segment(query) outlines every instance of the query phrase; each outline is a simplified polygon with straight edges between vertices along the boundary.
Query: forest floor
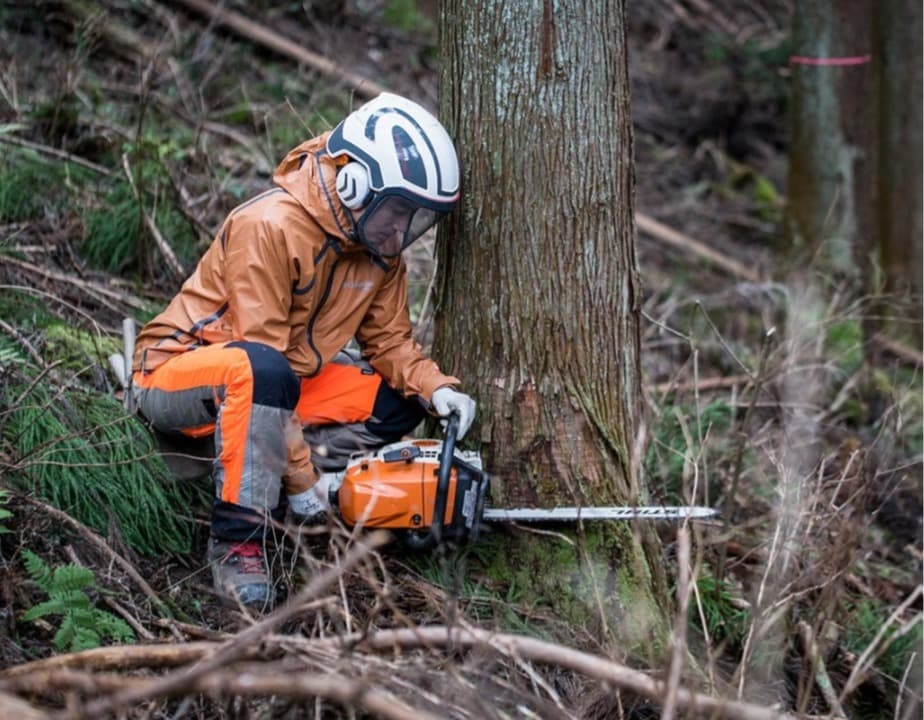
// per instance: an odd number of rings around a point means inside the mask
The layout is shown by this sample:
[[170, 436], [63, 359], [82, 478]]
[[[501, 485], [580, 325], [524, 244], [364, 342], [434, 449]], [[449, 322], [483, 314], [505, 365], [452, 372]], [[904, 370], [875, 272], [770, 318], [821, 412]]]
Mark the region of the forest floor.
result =
[[[128, 717], [343, 717], [366, 714], [396, 717], [655, 717], [664, 699], [645, 691], [644, 679], [664, 677], [669, 657], [601, 646], [581, 628], [569, 627], [523, 590], [489, 574], [490, 554], [504, 551], [503, 532], [464, 552], [408, 558], [388, 550], [359, 559], [355, 570], [324, 585], [325, 574], [351, 552], [339, 534], [286, 533], [279, 569], [286, 590], [303, 598], [302, 613], [265, 624], [216, 602], [204, 562], [208, 489], [173, 483], [143, 426], [122, 414], [106, 356], [119, 348], [122, 317], [144, 321], [164, 307], [231, 207], [268, 187], [273, 167], [289, 148], [336, 123], [357, 99], [344, 83], [261, 47], [183, 7], [146, 0], [14, 2], [0, 6], [0, 561], [0, 710], [23, 717], [36, 708], [64, 708], [100, 717], [122, 704]], [[720, 507], [723, 521], [694, 529], [691, 582], [676, 569], [685, 544], [671, 525], [660, 529], [666, 558], [681, 595], [688, 590], [686, 687], [752, 704], [716, 717], [772, 717], [777, 710], [833, 718], [918, 718], [922, 710], [922, 409], [920, 353], [868, 337], [884, 299], [856, 296], [849, 283], [807, 263], [793, 267], [783, 255], [789, 2], [662, 1], [628, 4], [639, 254], [644, 286], [642, 333], [648, 443], [643, 465], [653, 501]], [[438, 70], [435, 19], [408, 2], [248, 3], [238, 0], [224, 5], [359, 74], [435, 108]], [[450, 624], [542, 638], [555, 660], [520, 645], [455, 642], [445, 653], [434, 636], [424, 652], [388, 630]], [[433, 238], [414, 245], [409, 259], [411, 304], [420, 341], [429, 343]], [[137, 654], [82, 655], [54, 664], [53, 657], [116, 639], [132, 642]], [[231, 651], [206, 682], [187, 669], [229, 639]], [[609, 677], [601, 656], [644, 672], [634, 685]], [[563, 660], [567, 647], [595, 655], [596, 676]], [[174, 667], [174, 688], [156, 687], [157, 668]], [[177, 255], [174, 268], [154, 239], [152, 223]]]

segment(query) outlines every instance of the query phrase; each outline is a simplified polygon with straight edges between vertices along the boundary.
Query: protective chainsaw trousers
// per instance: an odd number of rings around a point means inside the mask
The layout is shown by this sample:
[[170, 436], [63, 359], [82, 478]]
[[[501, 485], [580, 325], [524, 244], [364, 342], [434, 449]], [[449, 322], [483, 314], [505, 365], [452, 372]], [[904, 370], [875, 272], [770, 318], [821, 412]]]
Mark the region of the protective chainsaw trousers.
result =
[[366, 363], [343, 353], [310, 379], [297, 377], [282, 354], [264, 344], [248, 342], [207, 345], [175, 356], [149, 373], [134, 373], [135, 404], [142, 416], [160, 433], [193, 437], [214, 436], [215, 456], [212, 467], [215, 495], [211, 527], [212, 536], [230, 540], [244, 540], [262, 531], [267, 515], [280, 519], [286, 507], [283, 497], [304, 491], [316, 483], [319, 471], [344, 468], [351, 453], [380, 446], [398, 439], [419, 423], [425, 413], [419, 403], [402, 397]]

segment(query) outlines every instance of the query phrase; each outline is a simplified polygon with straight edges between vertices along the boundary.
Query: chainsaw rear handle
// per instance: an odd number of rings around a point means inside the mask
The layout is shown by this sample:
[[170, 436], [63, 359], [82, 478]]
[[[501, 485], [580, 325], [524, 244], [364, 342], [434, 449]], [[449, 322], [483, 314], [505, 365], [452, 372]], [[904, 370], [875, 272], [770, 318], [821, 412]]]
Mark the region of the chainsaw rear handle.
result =
[[434, 501], [433, 514], [430, 530], [430, 537], [438, 545], [442, 540], [450, 480], [456, 442], [459, 428], [460, 416], [457, 411], [452, 411], [449, 416], [445, 432], [439, 466], [437, 487]]

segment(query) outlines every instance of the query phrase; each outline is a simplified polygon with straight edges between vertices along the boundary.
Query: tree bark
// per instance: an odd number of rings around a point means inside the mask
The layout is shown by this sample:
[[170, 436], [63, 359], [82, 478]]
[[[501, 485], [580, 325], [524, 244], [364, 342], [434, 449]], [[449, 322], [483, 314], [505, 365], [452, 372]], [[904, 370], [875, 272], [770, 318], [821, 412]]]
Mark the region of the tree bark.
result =
[[872, 60], [872, 0], [797, 0], [794, 13], [792, 75], [790, 164], [788, 186], [788, 237], [794, 261], [815, 260], [815, 267], [834, 276], [856, 278], [861, 267], [866, 267], [873, 247], [876, 161], [874, 150], [875, 125], [874, 80]]
[[[602, 505], [637, 501], [641, 492], [631, 458], [640, 418], [639, 274], [633, 234], [633, 141], [629, 102], [624, 2], [449, 0], [441, 8], [441, 114], [460, 151], [463, 196], [461, 208], [442, 228], [438, 245], [439, 285], [435, 327], [435, 354], [479, 400], [478, 422], [473, 434], [495, 479], [493, 504], [511, 506]], [[538, 592], [571, 594], [589, 576], [593, 587], [585, 599], [603, 614], [627, 611], [629, 605], [664, 607], [666, 597], [660, 563], [648, 564], [638, 537], [642, 536], [652, 557], [659, 553], [648, 529], [613, 525], [586, 528], [574, 551], [558, 547], [564, 568], [549, 569], [556, 551], [532, 537], [507, 553], [505, 572], [519, 573]], [[614, 596], [621, 596], [621, 608], [608, 607]], [[542, 589], [530, 576], [548, 581]]]
[[[922, 6], [915, 0], [877, 4], [876, 44], [879, 75], [879, 205], [878, 210], [879, 258], [884, 274], [886, 292], [903, 303], [906, 312], [902, 313], [903, 327], [890, 328], [900, 337], [914, 338], [919, 346], [921, 342], [922, 292], [922, 80]], [[882, 314], [894, 315], [894, 305]]]

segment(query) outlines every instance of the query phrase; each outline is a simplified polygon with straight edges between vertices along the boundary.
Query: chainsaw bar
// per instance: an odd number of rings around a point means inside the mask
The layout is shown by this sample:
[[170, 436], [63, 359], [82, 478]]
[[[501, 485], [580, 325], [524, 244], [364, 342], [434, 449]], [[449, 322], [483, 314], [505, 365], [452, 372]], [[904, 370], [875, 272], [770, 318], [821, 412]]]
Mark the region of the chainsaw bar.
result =
[[717, 517], [718, 512], [711, 508], [699, 506], [640, 506], [636, 507], [613, 506], [609, 507], [560, 507], [547, 509], [536, 508], [503, 509], [485, 508], [482, 519], [487, 522], [572, 522], [582, 520], [621, 520], [640, 519], [703, 520]]

